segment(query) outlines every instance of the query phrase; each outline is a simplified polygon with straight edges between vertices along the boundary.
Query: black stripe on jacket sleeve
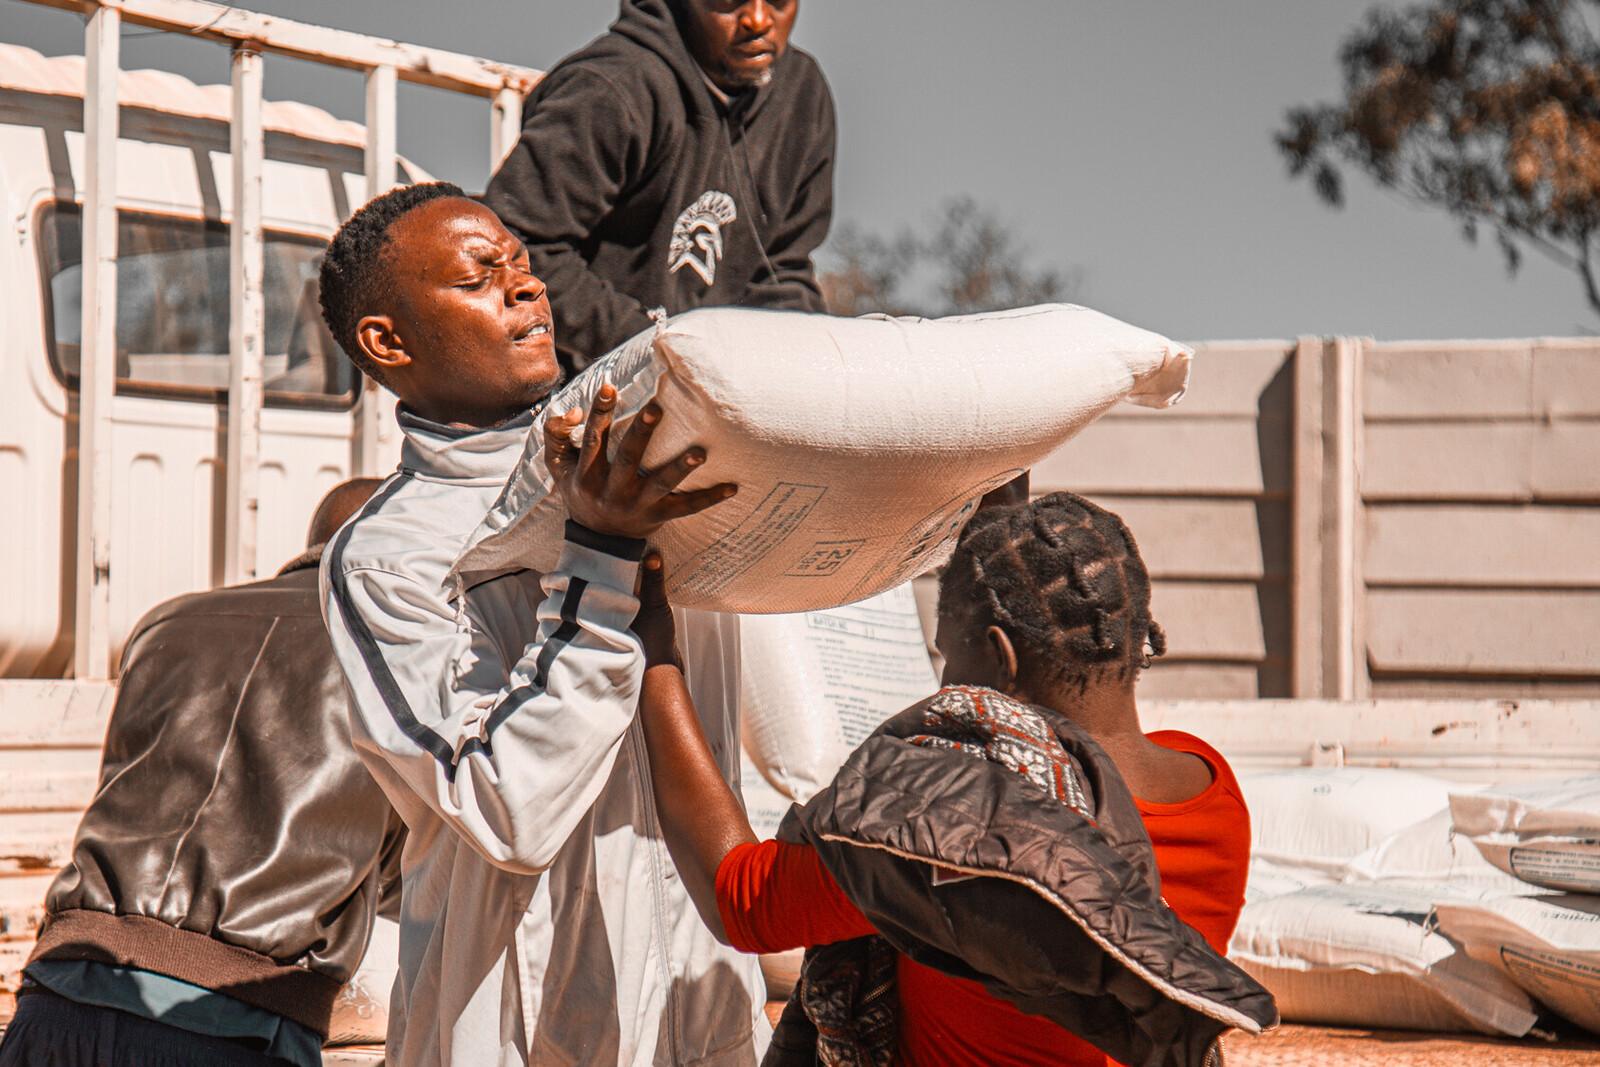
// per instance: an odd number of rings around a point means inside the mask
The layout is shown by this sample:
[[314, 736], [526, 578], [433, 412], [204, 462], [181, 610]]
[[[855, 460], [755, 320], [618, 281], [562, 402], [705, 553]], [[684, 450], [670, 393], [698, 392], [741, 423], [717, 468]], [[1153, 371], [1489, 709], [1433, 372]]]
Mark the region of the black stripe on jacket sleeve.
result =
[[[329, 562], [332, 596], [373, 682], [396, 724], [420, 747], [432, 754], [444, 767], [447, 780], [454, 781], [458, 758], [451, 744], [440, 734], [418, 720], [365, 620], [348, 602], [343, 557], [356, 522], [347, 523], [333, 544]], [[582, 578], [571, 578], [560, 608], [561, 621], [539, 653], [532, 686], [520, 686], [504, 696], [487, 721], [485, 732], [491, 739], [495, 730], [518, 708], [544, 690], [550, 669], [559, 655], [581, 631], [576, 616], [588, 583]], [[569, 521], [569, 537], [573, 528], [582, 532], [576, 542], [620, 557], [636, 543], [640, 559], [645, 542], [600, 535]], [[412, 475], [404, 471], [370, 500], [356, 520], [376, 512]], [[459, 757], [490, 750], [490, 745], [475, 738], [463, 745]], [[593, 543], [580, 539], [585, 536], [599, 540]]]
[[462, 748], [462, 756], [478, 751], [492, 753], [492, 738], [495, 730], [521, 706], [546, 690], [549, 670], [560, 653], [580, 631], [577, 614], [587, 583], [584, 579], [573, 577], [564, 595], [560, 612], [561, 621], [549, 639], [542, 647], [536, 663], [536, 673], [531, 685], [520, 686], [508, 692], [496, 706], [486, 722], [485, 733], [487, 740], [471, 739]]
[[418, 745], [428, 751], [444, 765], [447, 779], [454, 781], [455, 769], [453, 748], [444, 737], [417, 719], [385, 659], [365, 619], [348, 604], [347, 578], [343, 568], [343, 556], [354, 528], [360, 520], [374, 513], [412, 477], [410, 471], [403, 471], [373, 496], [355, 520], [346, 524], [334, 542], [329, 563], [331, 593], [346, 627], [355, 643], [369, 674], [397, 725]]

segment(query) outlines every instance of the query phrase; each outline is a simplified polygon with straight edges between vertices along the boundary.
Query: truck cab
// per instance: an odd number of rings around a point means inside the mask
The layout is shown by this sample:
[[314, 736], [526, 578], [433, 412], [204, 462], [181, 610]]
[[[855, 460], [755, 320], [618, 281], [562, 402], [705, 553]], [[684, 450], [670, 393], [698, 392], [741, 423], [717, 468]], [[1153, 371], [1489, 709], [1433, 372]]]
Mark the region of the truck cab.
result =
[[[120, 132], [118, 145], [115, 393], [112, 405], [111, 537], [116, 549], [110, 576], [111, 663], [142, 612], [170, 597], [221, 583], [223, 464], [229, 371], [229, 86], [200, 86], [172, 73], [140, 69], [119, 74]], [[15, 518], [0, 531], [0, 583], [10, 602], [0, 619], [0, 678], [61, 678], [71, 673], [77, 500], [79, 348], [81, 330], [84, 59], [72, 56], [48, 58], [21, 46], [0, 44], [0, 320], [0, 491]], [[363, 127], [304, 104], [266, 102], [262, 191], [264, 340], [256, 574], [266, 576], [300, 552], [312, 510], [325, 491], [351, 475], [361, 378], [330, 337], [319, 311], [317, 276], [322, 250], [340, 222], [366, 199]], [[391, 403], [381, 405], [377, 471], [391, 470], [399, 455]], [[400, 160], [396, 181], [427, 180], [419, 168]]]

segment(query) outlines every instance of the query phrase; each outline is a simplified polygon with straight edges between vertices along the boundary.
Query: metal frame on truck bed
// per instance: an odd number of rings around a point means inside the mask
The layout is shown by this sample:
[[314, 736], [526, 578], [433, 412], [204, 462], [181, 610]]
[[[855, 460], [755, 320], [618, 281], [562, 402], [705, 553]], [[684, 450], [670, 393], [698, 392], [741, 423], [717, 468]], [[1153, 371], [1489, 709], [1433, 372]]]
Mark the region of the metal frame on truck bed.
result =
[[[81, 265], [71, 279], [81, 289], [81, 313], [71, 367], [57, 365], [59, 422], [76, 424], [76, 507], [67, 492], [54, 508], [41, 498], [36, 518], [61, 517], [61, 560], [21, 559], [18, 565], [53, 578], [58, 591], [39, 606], [39, 626], [48, 626], [53, 656], [38, 648], [38, 635], [7, 635], [0, 642], [0, 676], [35, 675], [109, 679], [126, 626], [153, 602], [196, 585], [145, 580], [150, 596], [122, 596], [123, 610], [113, 613], [113, 587], [145, 565], [126, 545], [133, 523], [113, 514], [112, 485], [126, 475], [115, 459], [129, 448], [129, 431], [118, 429], [131, 376], [118, 347], [118, 295], [117, 238], [135, 205], [164, 215], [189, 213], [177, 204], [139, 203], [126, 186], [146, 160], [143, 143], [118, 133], [131, 117], [136, 139], [145, 111], [164, 111], [163, 105], [121, 98], [119, 36], [122, 23], [217, 41], [232, 51], [231, 94], [216, 117], [216, 93], [197, 87], [169, 113], [227, 120], [225, 152], [182, 130], [163, 139], [193, 149], [213, 201], [194, 223], [213, 232], [194, 240], [218, 246], [226, 219], [228, 313], [226, 382], [212, 390], [222, 473], [214, 492], [221, 498], [220, 523], [206, 522], [202, 586], [250, 580], [276, 560], [259, 561], [265, 340], [268, 329], [262, 279], [274, 264], [263, 256], [275, 240], [263, 223], [263, 195], [274, 183], [273, 138], [299, 134], [302, 150], [326, 134], [298, 131], [294, 121], [264, 121], [276, 106], [262, 103], [263, 54], [270, 53], [364, 72], [366, 83], [366, 127], [343, 124], [356, 133], [366, 180], [353, 203], [336, 187], [337, 223], [365, 197], [387, 189], [397, 181], [396, 86], [402, 80], [489, 99], [492, 154], [497, 161], [518, 137], [521, 100], [542, 75], [531, 69], [191, 0], [21, 0], [81, 14], [87, 19], [82, 86], [50, 91], [82, 97], [82, 150], [55, 191], [68, 187], [67, 210], [50, 217], [57, 237], [71, 223], [71, 199], [81, 200]], [[381, 452], [394, 450], [383, 428], [392, 408], [368, 381], [353, 406], [349, 454], [336, 464], [340, 476], [379, 472]], [[58, 478], [69, 480], [71, 441], [57, 436]], [[332, 232], [320, 221], [295, 220], [322, 240]], [[44, 466], [36, 459], [19, 474], [37, 483]], [[70, 672], [66, 668], [68, 615], [71, 619]], [[209, 543], [214, 524], [222, 551]], [[26, 457], [32, 441], [15, 446]]]

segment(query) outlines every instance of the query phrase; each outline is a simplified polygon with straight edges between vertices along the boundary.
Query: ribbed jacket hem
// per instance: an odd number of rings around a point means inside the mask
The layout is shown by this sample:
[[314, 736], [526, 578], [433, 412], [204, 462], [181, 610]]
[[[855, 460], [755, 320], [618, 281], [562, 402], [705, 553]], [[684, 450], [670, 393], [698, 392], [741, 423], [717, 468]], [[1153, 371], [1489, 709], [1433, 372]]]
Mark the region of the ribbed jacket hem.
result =
[[29, 960], [86, 960], [149, 971], [196, 985], [285, 1017], [327, 1038], [333, 1007], [343, 984], [301, 966], [280, 964], [264, 955], [143, 916], [113, 914], [86, 909], [71, 909], [49, 915]]

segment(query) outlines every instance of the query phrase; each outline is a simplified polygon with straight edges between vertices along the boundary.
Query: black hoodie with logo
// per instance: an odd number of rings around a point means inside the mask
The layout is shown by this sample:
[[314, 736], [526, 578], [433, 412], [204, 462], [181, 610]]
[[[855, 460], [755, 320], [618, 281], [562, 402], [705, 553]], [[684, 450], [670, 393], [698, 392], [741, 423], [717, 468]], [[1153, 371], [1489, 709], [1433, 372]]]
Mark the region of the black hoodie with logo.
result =
[[813, 57], [791, 47], [773, 64], [771, 82], [721, 102], [690, 54], [667, 0], [623, 0], [621, 15], [605, 35], [552, 68], [524, 103], [522, 138], [490, 181], [483, 199], [528, 246], [534, 271], [549, 287], [558, 352], [569, 371], [583, 366], [649, 325], [646, 309], [660, 307], [673, 314], [703, 305], [739, 305], [822, 311], [823, 304], [810, 256], [827, 233], [832, 209], [832, 175], [836, 127], [830, 91]]

